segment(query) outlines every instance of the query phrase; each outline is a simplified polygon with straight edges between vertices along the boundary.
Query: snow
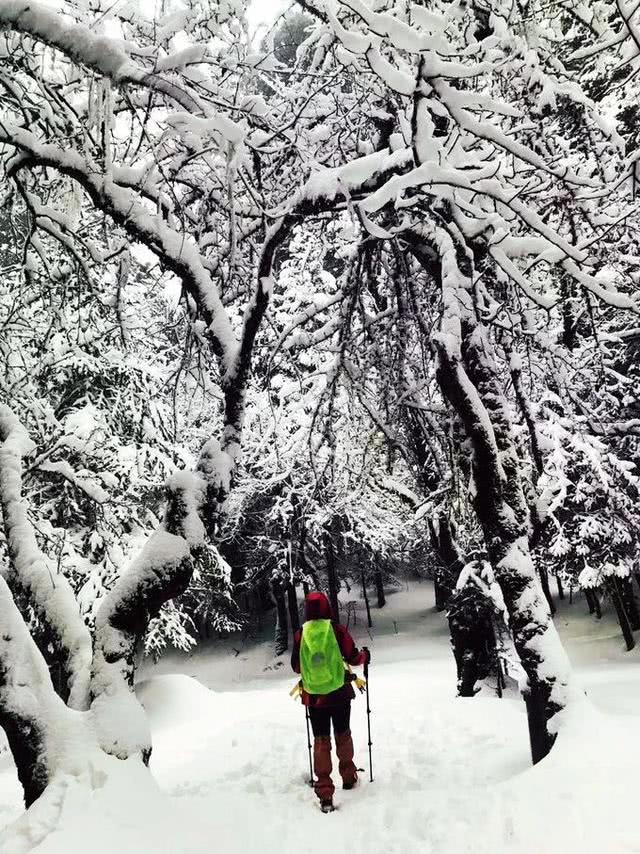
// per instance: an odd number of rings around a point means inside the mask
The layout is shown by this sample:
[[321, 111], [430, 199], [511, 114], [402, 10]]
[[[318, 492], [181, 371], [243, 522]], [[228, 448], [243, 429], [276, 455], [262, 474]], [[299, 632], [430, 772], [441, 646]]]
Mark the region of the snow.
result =
[[366, 57], [372, 71], [376, 73], [392, 91], [408, 96], [412, 94], [416, 87], [416, 82], [414, 78], [405, 72], [398, 69], [385, 59], [377, 48], [371, 47], [366, 53]]
[[59, 9], [33, 0], [0, 0], [0, 27], [26, 34], [43, 43], [59, 50], [79, 64], [94, 70], [117, 83], [131, 82], [162, 93], [188, 111], [211, 113], [197, 97], [136, 63], [130, 58], [130, 54], [145, 55], [145, 49], [116, 39], [97, 34], [86, 26], [68, 22]]
[[186, 469], [175, 473], [168, 479], [167, 486], [170, 492], [175, 493], [179, 492], [181, 500], [186, 508], [185, 516], [181, 524], [181, 529], [187, 542], [192, 547], [201, 545], [204, 541], [205, 534], [204, 527], [199, 514], [200, 509], [205, 499], [206, 485], [202, 477], [198, 474]]
[[[455, 674], [444, 617], [434, 612], [431, 585], [425, 582], [391, 595], [383, 612], [373, 609], [374, 625], [369, 638], [360, 612], [353, 634], [360, 643], [367, 641], [373, 655], [370, 677], [374, 783], [365, 774], [354, 792], [336, 791], [337, 814], [322, 816], [306, 781], [308, 766], [303, 709], [287, 695], [295, 679], [285, 659], [274, 662], [268, 642], [231, 651], [232, 641], [212, 646], [188, 657], [173, 655], [142, 675], [137, 692], [148, 712], [154, 745], [150, 776], [137, 760], [96, 759], [86, 776], [61, 775], [50, 789], [47, 801], [4, 831], [0, 844], [3, 854], [22, 854], [33, 849], [48, 854], [85, 852], [88, 838], [95, 854], [136, 851], [140, 854], [209, 854], [213, 847], [227, 854], [259, 850], [267, 854], [303, 849], [310, 854], [347, 851], [357, 854], [492, 853], [563, 854], [567, 852], [625, 854], [638, 850], [634, 822], [635, 716], [640, 695], [637, 654], [623, 654], [621, 636], [610, 613], [599, 622], [589, 618], [581, 598], [570, 609], [562, 602], [556, 619], [588, 698], [578, 696], [562, 716], [559, 739], [549, 759], [531, 769], [522, 700], [509, 691], [500, 701], [489, 684], [473, 699], [454, 698]], [[19, 789], [6, 760], [0, 777], [0, 819], [19, 813]], [[360, 697], [354, 702], [352, 720], [358, 765], [367, 766], [365, 704]]]
[[38, 467], [41, 471], [45, 471], [59, 474], [77, 487], [98, 504], [106, 503], [109, 499], [108, 493], [91, 477], [90, 473], [85, 471], [75, 472], [72, 467], [68, 462], [63, 460], [53, 462], [49, 461], [40, 463]]
[[203, 119], [185, 112], [168, 114], [165, 120], [168, 125], [189, 139], [203, 144], [212, 133], [218, 133], [227, 141], [236, 145], [243, 141], [245, 134], [244, 130], [235, 122], [225, 116], [220, 115]]
[[124, 45], [116, 40], [95, 35], [88, 28], [78, 25], [65, 23], [56, 9], [32, 0], [1, 0], [0, 5], [0, 25], [33, 35], [46, 43], [53, 45], [66, 52], [73, 58], [109, 77], [117, 77], [122, 68], [129, 63], [129, 58], [124, 49]]
[[238, 350], [238, 345], [231, 321], [223, 305], [217, 285], [208, 271], [196, 246], [188, 236], [169, 227], [159, 215], [149, 213], [136, 194], [101, 175], [97, 175], [89, 162], [76, 151], [64, 150], [54, 145], [39, 142], [34, 133], [5, 121], [0, 128], [0, 140], [8, 143], [24, 153], [29, 152], [45, 163], [52, 164], [61, 171], [82, 175], [84, 186], [93, 190], [104, 201], [104, 208], [117, 218], [121, 218], [131, 236], [144, 242], [153, 247], [159, 247], [166, 260], [171, 260], [184, 278], [192, 282], [201, 303], [211, 314], [210, 331], [217, 341], [222, 352], [225, 368], [233, 364]]
[[302, 197], [312, 200], [322, 199], [333, 200], [339, 192], [347, 192], [359, 189], [377, 175], [394, 168], [398, 168], [411, 161], [411, 152], [409, 148], [396, 152], [390, 153], [386, 149], [354, 160], [343, 166], [318, 170], [311, 175], [303, 189]]
[[33, 527], [28, 517], [26, 504], [22, 498], [22, 459], [35, 449], [26, 430], [8, 406], [0, 405], [0, 502], [2, 506], [6, 539], [12, 556], [12, 566], [18, 588], [28, 592], [35, 611], [48, 622], [55, 637], [60, 640], [68, 652], [66, 666], [69, 672], [70, 706], [79, 709], [86, 708], [88, 698], [89, 672], [91, 660], [91, 640], [68, 580], [45, 558], [38, 545]]
[[[100, 746], [108, 753], [124, 759], [146, 749], [151, 742], [146, 718], [129, 687], [135, 627], [119, 625], [119, 612], [134, 607], [140, 597], [152, 597], [153, 593], [180, 573], [184, 563], [190, 555], [190, 546], [185, 538], [170, 533], [162, 528], [157, 528], [147, 540], [140, 552], [102, 601], [97, 611], [91, 689], [94, 698], [90, 709]], [[188, 512], [186, 526], [190, 535], [202, 536], [201, 525], [194, 533], [191, 518], [194, 512]]]
[[186, 65], [196, 63], [203, 62], [206, 56], [207, 51], [207, 47], [202, 45], [191, 45], [174, 53], [156, 60], [156, 70], [160, 71], [177, 70], [184, 69]]

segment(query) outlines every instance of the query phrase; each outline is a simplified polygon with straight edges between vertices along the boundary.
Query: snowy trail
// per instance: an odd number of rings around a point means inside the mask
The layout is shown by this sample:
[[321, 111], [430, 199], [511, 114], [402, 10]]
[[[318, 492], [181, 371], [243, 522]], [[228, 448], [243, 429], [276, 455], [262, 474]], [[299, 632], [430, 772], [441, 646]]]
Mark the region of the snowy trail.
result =
[[[304, 851], [394, 851], [462, 851], [473, 821], [480, 820], [486, 787], [528, 767], [528, 752], [520, 709], [512, 702], [487, 701], [491, 726], [477, 726], [470, 703], [452, 704], [428, 699], [426, 691], [414, 690], [415, 704], [407, 709], [408, 684], [424, 678], [423, 665], [416, 662], [400, 667], [401, 673], [385, 674], [385, 665], [378, 670], [378, 699], [372, 698], [375, 782], [369, 783], [364, 773], [362, 785], [352, 793], [336, 792], [340, 813], [326, 817], [317, 811], [314, 795], [305, 784], [309, 774], [303, 713], [299, 705], [284, 706], [287, 686], [234, 696], [192, 697], [210, 731], [194, 745], [190, 722], [181, 731], [172, 726], [156, 728], [153, 772], [162, 787], [177, 798], [190, 800], [196, 812], [211, 811], [212, 826], [224, 852], [297, 850], [304, 838]], [[365, 706], [360, 702], [353, 711], [357, 762], [365, 768], [367, 762]], [[176, 686], [176, 677], [162, 677], [149, 690], [156, 693], [150, 705], [166, 706], [159, 695]], [[511, 735], [520, 729], [520, 745], [513, 746]], [[508, 835], [508, 822], [502, 830]]]
[[[287, 683], [280, 688], [231, 696], [193, 697], [211, 731], [197, 744], [192, 743], [190, 723], [181, 732], [172, 726], [156, 728], [153, 771], [161, 786], [174, 796], [199, 801], [195, 811], [211, 810], [212, 824], [224, 852], [297, 850], [303, 838], [305, 851], [394, 851], [413, 852], [463, 850], [472, 820], [479, 820], [485, 787], [528, 767], [528, 750], [519, 707], [509, 702], [487, 701], [492, 717], [490, 728], [473, 724], [474, 711], [467, 702], [452, 708], [449, 702], [433, 701], [426, 710], [427, 692], [415, 690], [415, 706], [407, 708], [408, 684], [424, 678], [423, 665], [414, 661], [393, 674], [383, 672], [391, 665], [381, 666], [378, 676], [379, 693], [373, 704], [375, 782], [370, 784], [363, 773], [363, 784], [352, 793], [336, 792], [340, 813], [326, 817], [319, 813], [312, 791], [307, 787], [308, 765], [303, 713], [299, 705], [285, 705]], [[364, 706], [360, 701], [355, 709], [353, 725], [358, 763], [366, 767], [367, 756]], [[148, 691], [156, 693], [150, 705], [155, 707], [165, 689], [175, 688], [178, 677], [161, 677]], [[507, 735], [520, 728], [520, 744], [515, 748]], [[455, 828], [450, 827], [452, 815], [457, 815]], [[176, 750], [177, 743], [186, 745], [184, 751]], [[217, 723], [223, 706], [224, 722]]]
[[[391, 597], [388, 610], [375, 614], [376, 625], [370, 642], [375, 660], [370, 674], [375, 782], [371, 784], [364, 773], [362, 785], [352, 793], [335, 792], [340, 812], [326, 817], [318, 812], [312, 792], [306, 786], [308, 763], [303, 710], [286, 695], [295, 679], [289, 672], [250, 679], [252, 656], [247, 656], [244, 690], [210, 694], [190, 683], [194, 694], [175, 690], [175, 676], [157, 676], [140, 691], [150, 710], [156, 748], [152, 768], [161, 787], [198, 814], [209, 812], [221, 850], [230, 854], [246, 851], [369, 852], [458, 854], [462, 852], [566, 852], [578, 845], [582, 851], [640, 851], [633, 834], [618, 833], [624, 826], [624, 765], [633, 766], [628, 749], [633, 740], [632, 719], [609, 718], [578, 699], [560, 746], [550, 761], [531, 770], [524, 706], [517, 695], [499, 700], [488, 691], [469, 701], [454, 697], [455, 675], [444, 618], [434, 613], [430, 587], [422, 585]], [[637, 657], [620, 656], [621, 638], [606, 625], [597, 626], [573, 608], [569, 644], [582, 635], [602, 652], [602, 629], [611, 633], [602, 667], [594, 663], [591, 649], [588, 689], [616, 704], [603, 688], [614, 660], [626, 694], [630, 682], [640, 688]], [[354, 702], [352, 724], [358, 765], [367, 766], [365, 701], [359, 698]], [[216, 685], [217, 662], [205, 658], [193, 661], [191, 668], [205, 684]], [[611, 767], [602, 767], [596, 780], [586, 772], [607, 754]], [[191, 731], [194, 706], [202, 723], [196, 743]], [[583, 748], [596, 736], [601, 749], [596, 756]], [[550, 838], [548, 830], [551, 817], [560, 829]], [[172, 723], [183, 714], [186, 723], [180, 731]], [[178, 695], [187, 708], [175, 708]], [[362, 629], [353, 632], [363, 642]]]
[[[237, 657], [231, 669], [227, 656], [204, 651], [188, 659], [169, 659], [148, 674], [138, 691], [149, 712], [154, 738], [152, 769], [157, 788], [142, 769], [128, 778], [117, 762], [112, 778], [92, 793], [72, 786], [64, 793], [53, 830], [37, 847], [15, 846], [16, 851], [34, 850], [43, 854], [77, 854], [91, 837], [91, 854], [205, 854], [214, 850], [223, 854], [291, 852], [369, 854], [496, 854], [564, 854], [568, 852], [640, 852], [640, 841], [633, 825], [636, 768], [635, 717], [628, 713], [612, 717], [579, 697], [563, 725], [560, 742], [548, 760], [531, 770], [524, 707], [515, 695], [499, 700], [488, 690], [470, 701], [454, 697], [455, 680], [444, 620], [433, 611], [430, 588], [424, 585], [391, 596], [388, 609], [378, 614], [372, 638], [371, 700], [375, 782], [369, 783], [365, 772], [361, 786], [352, 792], [336, 791], [337, 813], [322, 816], [307, 784], [308, 760], [303, 709], [287, 696], [295, 678], [286, 668], [263, 670], [270, 652], [259, 645]], [[638, 686], [638, 659], [620, 655], [620, 641], [605, 623], [597, 626], [576, 614], [576, 621], [558, 623], [579, 662], [582, 643], [603, 652], [601, 665], [585, 652], [584, 674], [591, 694], [614, 705], [618, 691], [605, 691], [607, 671], [615, 684]], [[358, 765], [367, 766], [365, 702], [359, 697], [354, 703], [352, 722]], [[11, 790], [10, 773], [0, 774], [0, 799]], [[240, 670], [245, 676], [241, 685], [230, 675]], [[366, 639], [359, 625], [354, 632], [361, 643]]]

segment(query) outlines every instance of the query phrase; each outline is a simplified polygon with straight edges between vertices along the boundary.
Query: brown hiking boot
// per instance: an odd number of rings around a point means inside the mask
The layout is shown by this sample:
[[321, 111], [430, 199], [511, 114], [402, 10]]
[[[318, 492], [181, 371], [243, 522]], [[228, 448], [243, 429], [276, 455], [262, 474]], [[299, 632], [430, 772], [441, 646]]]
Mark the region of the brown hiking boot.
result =
[[348, 790], [353, 789], [357, 783], [358, 779], [357, 770], [353, 760], [354, 754], [354, 749], [352, 737], [350, 731], [344, 733], [335, 735], [336, 746], [339, 762], [339, 772], [343, 782], [343, 789]]

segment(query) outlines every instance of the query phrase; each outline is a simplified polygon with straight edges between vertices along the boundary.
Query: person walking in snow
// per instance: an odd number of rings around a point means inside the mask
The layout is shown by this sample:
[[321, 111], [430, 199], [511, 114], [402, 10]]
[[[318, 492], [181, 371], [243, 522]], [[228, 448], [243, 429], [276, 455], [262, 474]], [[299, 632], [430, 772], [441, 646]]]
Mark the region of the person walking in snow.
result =
[[331, 776], [332, 766], [330, 729], [333, 728], [343, 789], [352, 789], [358, 781], [357, 770], [354, 761], [354, 748], [350, 728], [351, 701], [356, 697], [344, 662], [353, 666], [369, 664], [370, 658], [369, 649], [358, 650], [347, 628], [331, 621], [331, 606], [325, 594], [312, 591], [305, 599], [305, 624], [295, 635], [291, 663], [292, 669], [302, 677], [302, 701], [308, 708], [314, 739], [315, 793], [320, 800], [323, 811], [333, 811], [333, 796], [335, 789]]

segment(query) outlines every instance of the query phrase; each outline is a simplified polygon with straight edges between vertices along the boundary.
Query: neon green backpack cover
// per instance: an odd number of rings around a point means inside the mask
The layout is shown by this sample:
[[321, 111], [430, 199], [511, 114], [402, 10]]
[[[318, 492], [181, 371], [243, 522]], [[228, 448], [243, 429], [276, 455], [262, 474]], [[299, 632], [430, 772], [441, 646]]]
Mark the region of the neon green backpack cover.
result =
[[341, 651], [331, 621], [327, 619], [319, 619], [306, 622], [303, 626], [300, 651], [301, 671], [303, 686], [307, 693], [321, 695], [325, 695], [343, 687], [345, 670]]

